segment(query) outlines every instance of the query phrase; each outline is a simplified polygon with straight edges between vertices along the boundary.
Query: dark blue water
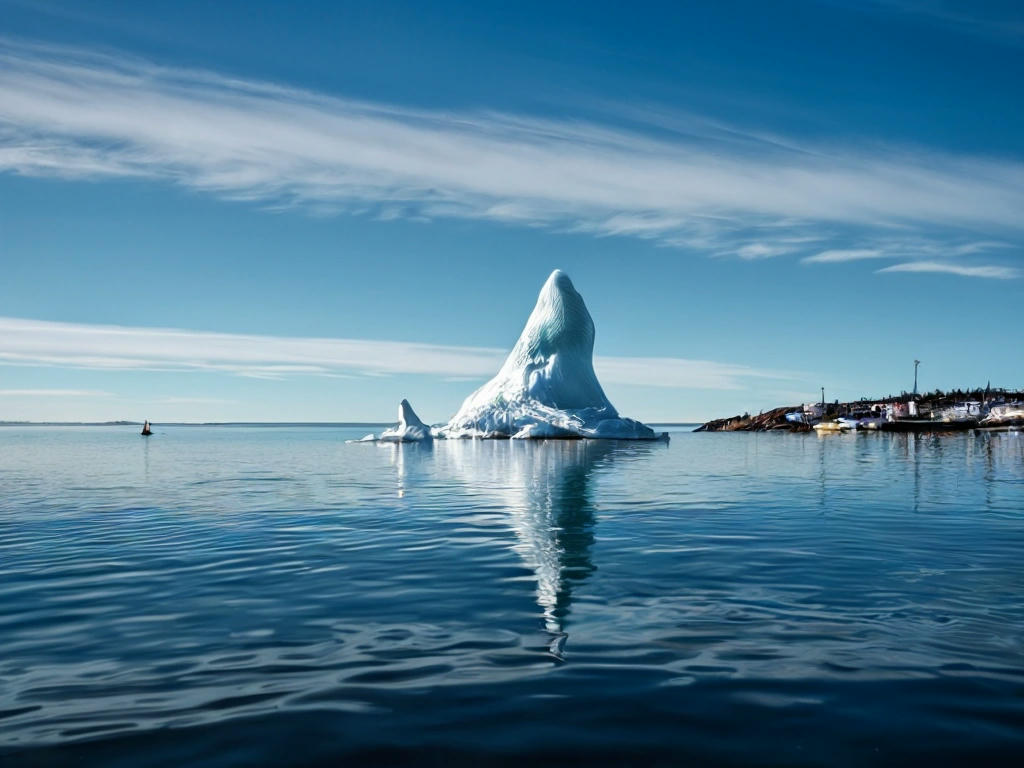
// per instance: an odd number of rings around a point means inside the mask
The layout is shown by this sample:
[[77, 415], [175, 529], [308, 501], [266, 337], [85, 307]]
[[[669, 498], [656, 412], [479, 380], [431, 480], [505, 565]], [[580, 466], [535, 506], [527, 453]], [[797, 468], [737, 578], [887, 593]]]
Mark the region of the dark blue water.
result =
[[162, 427], [147, 441], [132, 428], [0, 428], [0, 764], [13, 765], [184, 766], [392, 764], [801, 764], [1016, 763], [1024, 757], [1024, 435], [892, 435], [674, 434], [670, 445], [569, 442], [449, 441], [429, 447], [345, 444], [363, 431], [324, 428]]

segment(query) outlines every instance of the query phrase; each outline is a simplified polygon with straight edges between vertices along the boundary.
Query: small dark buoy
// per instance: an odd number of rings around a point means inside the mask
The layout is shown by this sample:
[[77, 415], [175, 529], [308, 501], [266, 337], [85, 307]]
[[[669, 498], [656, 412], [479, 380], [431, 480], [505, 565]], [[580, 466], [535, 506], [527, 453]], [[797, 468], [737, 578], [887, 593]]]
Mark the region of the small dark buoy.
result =
[[141, 435], [146, 436], [150, 436], [152, 433], [150, 423], [147, 419], [144, 423], [142, 430]]

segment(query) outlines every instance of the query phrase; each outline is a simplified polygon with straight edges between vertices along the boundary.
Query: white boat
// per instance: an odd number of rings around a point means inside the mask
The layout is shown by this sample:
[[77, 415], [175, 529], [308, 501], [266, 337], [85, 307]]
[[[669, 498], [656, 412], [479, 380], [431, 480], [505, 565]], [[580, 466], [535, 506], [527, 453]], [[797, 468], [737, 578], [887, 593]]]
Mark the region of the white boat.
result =
[[842, 430], [849, 430], [853, 431], [859, 429], [859, 419], [855, 416], [848, 416], [846, 417], [840, 417], [836, 420]]
[[953, 406], [942, 411], [938, 414], [938, 418], [946, 422], [975, 421], [981, 419], [981, 403], [976, 401], [970, 401], [968, 402], [958, 403]]
[[813, 426], [813, 429], [820, 433], [828, 433], [845, 431], [849, 431], [849, 427], [845, 427], [837, 421], [828, 421], [826, 422], [821, 422]]
[[868, 416], [865, 416], [858, 419], [858, 428], [864, 430], [878, 430], [882, 424], [886, 421], [885, 417], [878, 415], [872, 415]]
[[884, 414], [877, 410], [862, 409], [852, 412], [846, 419], [849, 421], [856, 422], [856, 428], [859, 430], [872, 429], [878, 429], [886, 419]]
[[1024, 403], [1011, 403], [993, 406], [985, 417], [980, 422], [982, 426], [997, 425], [1012, 425], [1024, 423]]

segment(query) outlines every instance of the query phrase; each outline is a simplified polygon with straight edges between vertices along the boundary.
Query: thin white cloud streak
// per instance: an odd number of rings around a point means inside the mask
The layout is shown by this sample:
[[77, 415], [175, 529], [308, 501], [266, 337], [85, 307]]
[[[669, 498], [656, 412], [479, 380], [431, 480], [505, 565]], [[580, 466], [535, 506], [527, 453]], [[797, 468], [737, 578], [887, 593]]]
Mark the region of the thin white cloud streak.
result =
[[502, 359], [503, 350], [371, 340], [283, 337], [135, 327], [65, 323], [0, 317], [0, 361], [8, 363], [119, 370], [134, 369], [215, 371], [254, 376], [314, 375], [352, 372], [366, 374], [416, 373], [446, 375], [475, 375], [496, 370]]
[[601, 381], [608, 383], [691, 389], [736, 390], [749, 389], [751, 379], [776, 379], [781, 380], [798, 378], [795, 373], [711, 361], [676, 358], [611, 357], [595, 356], [595, 369]]
[[171, 396], [160, 398], [154, 402], [161, 404], [175, 405], [182, 404], [186, 405], [201, 404], [231, 404], [238, 401], [229, 399], [209, 397], [192, 397]]
[[959, 256], [970, 255], [996, 249], [1013, 248], [1012, 244], [998, 241], [981, 241], [977, 242], [970, 242], [955, 246], [946, 247], [944, 246], [933, 245], [933, 251], [938, 249], [947, 250], [951, 255]]
[[94, 390], [68, 389], [0, 389], [0, 397], [44, 397], [48, 398], [59, 397], [108, 397], [112, 394], [106, 391]]
[[766, 244], [762, 242], [755, 242], [740, 247], [736, 252], [739, 257], [744, 260], [755, 260], [769, 258], [773, 258], [787, 253], [789, 249], [783, 246]]
[[[282, 378], [302, 375], [331, 376], [426, 375], [449, 379], [480, 380], [492, 376], [504, 361], [507, 350], [376, 340], [286, 337], [150, 328], [64, 323], [0, 317], [0, 365], [47, 366], [109, 370], [201, 371], [267, 378]], [[690, 389], [745, 389], [751, 379], [792, 379], [790, 373], [710, 361], [652, 357], [598, 357], [594, 361], [598, 373], [606, 383]]]
[[167, 180], [229, 198], [259, 201], [273, 207], [300, 205], [317, 212], [342, 210], [372, 212], [385, 217], [469, 217], [595, 233], [655, 238], [672, 245], [694, 245], [754, 227], [819, 223], [878, 226], [934, 225], [1020, 231], [1024, 197], [1024, 165], [1013, 161], [901, 149], [837, 149], [747, 136], [746, 142], [730, 138], [700, 122], [663, 138], [599, 125], [483, 112], [429, 112], [354, 101], [203, 72], [158, 67], [137, 60], [97, 56], [64, 48], [33, 46], [0, 40], [0, 171], [90, 179], [125, 176]]
[[802, 263], [841, 263], [868, 259], [889, 258], [887, 254], [882, 251], [874, 249], [835, 249], [833, 250], [827, 250], [812, 256], [802, 259]]
[[893, 265], [876, 271], [880, 273], [942, 273], [968, 277], [1008, 280], [1017, 278], [1021, 276], [1020, 270], [1011, 267], [994, 265], [977, 265], [973, 266], [929, 261], [916, 261]]
[[998, 241], [941, 242], [919, 238], [904, 238], [900, 240], [885, 240], [876, 242], [869, 248], [847, 249], [831, 249], [800, 259], [803, 264], [834, 264], [878, 259], [901, 260], [905, 263], [875, 271], [879, 272], [943, 272], [971, 277], [986, 277], [1007, 279], [1017, 276], [1019, 271], [1014, 267], [1003, 265], [976, 265], [952, 260], [1012, 247], [1009, 243]]

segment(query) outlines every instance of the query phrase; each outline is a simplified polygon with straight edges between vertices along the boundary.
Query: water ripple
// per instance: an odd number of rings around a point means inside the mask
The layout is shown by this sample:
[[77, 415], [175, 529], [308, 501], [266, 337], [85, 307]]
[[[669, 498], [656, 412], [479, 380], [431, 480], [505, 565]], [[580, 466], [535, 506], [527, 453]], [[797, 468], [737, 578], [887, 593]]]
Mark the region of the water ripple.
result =
[[[441, 761], [502, 760], [516, 754], [591, 765], [639, 754], [752, 764], [848, 762], [966, 756], [1000, 759], [1021, 754], [1024, 708], [1024, 441], [1014, 434], [926, 436], [675, 435], [670, 446], [560, 441], [540, 443], [454, 441], [425, 446], [345, 445], [346, 430], [167, 428], [159, 440], [141, 441], [127, 429], [39, 429], [0, 430], [0, 756], [131, 765], [332, 763], [343, 757], [414, 763], [425, 747]], [[288, 741], [309, 746], [304, 758], [275, 746]]]

